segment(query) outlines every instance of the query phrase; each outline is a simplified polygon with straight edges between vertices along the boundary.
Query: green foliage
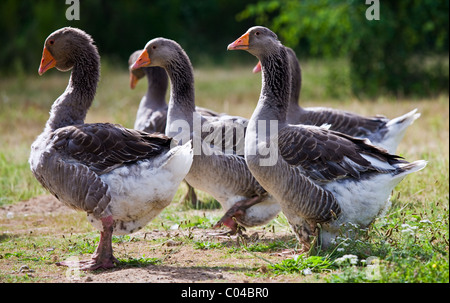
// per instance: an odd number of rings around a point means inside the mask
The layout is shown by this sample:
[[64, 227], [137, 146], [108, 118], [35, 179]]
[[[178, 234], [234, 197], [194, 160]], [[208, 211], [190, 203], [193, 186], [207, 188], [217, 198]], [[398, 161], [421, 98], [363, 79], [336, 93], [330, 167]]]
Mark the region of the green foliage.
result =
[[15, 157], [9, 153], [0, 151], [0, 206], [6, 205], [19, 200], [25, 200], [37, 195], [45, 193], [45, 191], [36, 181], [29, 168], [29, 163], [25, 160], [21, 161], [16, 153]]
[[162, 263], [162, 259], [154, 257], [145, 257], [145, 253], [142, 257], [135, 258], [121, 259], [123, 258], [118, 259], [120, 263], [120, 265], [124, 265], [132, 267], [145, 267], [149, 265], [158, 265]]
[[101, 56], [109, 57], [123, 68], [127, 68], [127, 61], [130, 54], [137, 49], [142, 49], [149, 40], [156, 37], [164, 37], [175, 40], [182, 45], [194, 61], [204, 63], [209, 60], [217, 61], [228, 59], [226, 46], [236, 35], [252, 25], [251, 21], [237, 23], [234, 17], [246, 5], [239, 0], [219, 0], [215, 1], [203, 0], [192, 1], [170, 0], [157, 0], [153, 1], [137, 0], [101, 1], [103, 0], [80, 1], [80, 20], [66, 20], [66, 10], [70, 7], [61, 0], [24, 0], [20, 1], [2, 0], [0, 4], [0, 40], [3, 41], [0, 51], [0, 71], [17, 74], [26, 71], [37, 71], [45, 38], [52, 32], [66, 25], [83, 29], [93, 37], [98, 47]]
[[[328, 281], [333, 282], [367, 282], [388, 283], [439, 282], [448, 283], [449, 279], [448, 262], [448, 211], [446, 207], [436, 216], [425, 209], [405, 208], [399, 212], [394, 212], [375, 223], [373, 229], [368, 231], [366, 239], [350, 239], [343, 237], [339, 238], [340, 243], [333, 253], [334, 263], [339, 263], [341, 271], [332, 275]], [[371, 263], [366, 260], [376, 261]]]
[[[448, 30], [449, 26], [448, 17], [449, 1], [380, 1], [380, 20], [366, 20], [366, 10], [370, 7], [363, 1], [352, 0], [342, 1], [323, 0], [319, 1], [309, 0], [302, 1], [290, 0], [266, 0], [250, 5], [237, 16], [239, 21], [255, 16], [257, 23], [271, 27], [278, 34], [285, 45], [298, 49], [301, 54], [309, 54], [334, 58], [342, 56], [349, 57], [351, 64], [351, 81], [353, 93], [360, 96], [373, 96], [389, 93], [399, 96], [408, 95], [425, 95], [448, 91]], [[424, 60], [425, 56], [432, 59]]]
[[274, 274], [298, 273], [309, 274], [313, 272], [320, 273], [320, 272], [329, 271], [335, 267], [332, 261], [325, 257], [317, 256], [312, 256], [306, 257], [303, 253], [291, 259], [286, 259], [279, 263], [269, 265], [268, 268], [273, 270]]
[[194, 247], [197, 249], [206, 250], [211, 249], [215, 249], [215, 248], [219, 249], [223, 247], [224, 246], [222, 243], [207, 241], [194, 241]]
[[284, 240], [267, 241], [255, 240], [257, 242], [252, 243], [248, 243], [245, 237], [239, 237], [237, 243], [240, 244], [229, 249], [230, 253], [240, 252], [244, 250], [251, 253], [256, 252], [273, 252], [285, 249], [289, 249], [293, 248], [297, 246], [297, 241], [293, 238], [288, 241]]
[[340, 74], [347, 72], [336, 70], [329, 79], [346, 80], [328, 85], [327, 90], [344, 85], [345, 89], [349, 86], [356, 96], [377, 96], [388, 93], [398, 96], [409, 95], [427, 95], [448, 92], [448, 31], [449, 27], [448, 16], [449, 2], [428, 0], [380, 1], [380, 20], [367, 20], [364, 15], [369, 6], [360, 0], [302, 0], [253, 0], [244, 2], [237, 0], [196, 1], [160, 0], [150, 2], [143, 0], [121, 1], [80, 1], [80, 20], [67, 21], [65, 14], [69, 6], [63, 1], [53, 0], [38, 1], [30, 0], [17, 1], [5, 0], [0, 2], [0, 40], [5, 42], [0, 50], [0, 73], [22, 76], [28, 72], [36, 72], [45, 38], [56, 29], [66, 26], [79, 27], [92, 35], [103, 58], [107, 58], [116, 66], [126, 69], [128, 56], [135, 50], [143, 47], [148, 40], [161, 36], [176, 40], [184, 47], [194, 64], [208, 65], [214, 63], [251, 61], [252, 57], [225, 51], [225, 46], [251, 26], [258, 24], [268, 26], [278, 34], [285, 45], [293, 47], [301, 58], [317, 57], [334, 59], [344, 57], [350, 62], [350, 80]]
[[67, 239], [63, 236], [66, 241], [67, 246], [67, 250], [72, 256], [76, 256], [84, 254], [93, 254], [96, 249], [98, 245], [99, 239], [100, 238], [96, 235], [93, 237], [84, 237], [80, 239], [75, 239], [67, 238]]

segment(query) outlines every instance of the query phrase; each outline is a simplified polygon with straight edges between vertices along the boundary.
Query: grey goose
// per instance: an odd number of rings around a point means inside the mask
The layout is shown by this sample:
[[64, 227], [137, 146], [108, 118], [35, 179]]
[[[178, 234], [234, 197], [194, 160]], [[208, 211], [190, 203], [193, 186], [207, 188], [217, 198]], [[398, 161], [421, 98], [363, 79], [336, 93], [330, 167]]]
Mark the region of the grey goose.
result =
[[[158, 132], [164, 134], [166, 126], [168, 106], [166, 102], [166, 95], [169, 81], [166, 71], [160, 67], [144, 67], [132, 70], [131, 66], [137, 59], [142, 51], [143, 50], [137, 50], [131, 54], [128, 61], [129, 65], [130, 83], [130, 88], [134, 89], [139, 80], [146, 77], [148, 85], [146, 94], [141, 99], [136, 115], [134, 129], [144, 131], [149, 133]], [[190, 203], [195, 206], [199, 203], [197, 196], [193, 187], [186, 183], [188, 188], [187, 192], [183, 198], [184, 201]], [[211, 116], [218, 116], [219, 114], [211, 110], [197, 106], [195, 110], [200, 112], [204, 115]]]
[[[247, 119], [241, 117], [224, 115], [216, 116], [205, 116], [195, 110], [195, 97], [193, 68], [188, 56], [180, 45], [175, 41], [163, 38], [155, 38], [147, 43], [144, 50], [131, 69], [135, 69], [147, 66], [159, 66], [165, 69], [170, 79], [171, 87], [166, 130], [166, 134], [176, 138], [183, 137], [180, 141], [187, 140], [192, 140], [194, 144], [194, 159], [190, 170], [185, 180], [195, 188], [208, 193], [220, 203], [226, 212], [216, 226], [223, 224], [231, 228], [231, 233], [235, 233], [238, 227], [235, 220], [244, 227], [251, 227], [266, 224], [280, 212], [280, 205], [262, 188], [249, 171], [243, 156], [243, 141]], [[211, 133], [202, 131], [203, 129], [217, 131], [223, 135], [221, 142], [205, 141]], [[243, 133], [236, 132], [232, 137], [233, 142], [226, 140], [226, 134], [234, 132], [238, 127]], [[241, 142], [242, 149], [235, 149]], [[232, 145], [227, 151], [223, 148]], [[202, 145], [196, 147], [196, 143]]]
[[[262, 66], [262, 86], [259, 100], [248, 125], [245, 140], [245, 159], [252, 174], [263, 187], [280, 202], [281, 208], [298, 240], [306, 252], [311, 248], [313, 242], [323, 248], [328, 248], [341, 229], [345, 227], [349, 222], [360, 227], [366, 227], [390, 206], [389, 198], [392, 190], [406, 175], [424, 169], [427, 161], [421, 160], [410, 163], [373, 145], [367, 140], [353, 137], [321, 127], [289, 124], [286, 119], [289, 100], [291, 80], [286, 49], [270, 29], [256, 25], [228, 46], [228, 50], [245, 50], [258, 58]], [[263, 159], [258, 151], [260, 146], [271, 146], [273, 165], [261, 165]], [[276, 131], [260, 131], [261, 125], [267, 125], [270, 121], [276, 121]]]
[[71, 71], [71, 76], [66, 90], [52, 105], [49, 118], [43, 131], [32, 144], [29, 160], [31, 170], [38, 181], [61, 202], [74, 209], [86, 212], [89, 222], [100, 231], [100, 241], [91, 259], [79, 262], [62, 261], [56, 265], [79, 266], [84, 270], [104, 269], [114, 267], [118, 260], [113, 256], [112, 241], [112, 234], [127, 234], [139, 230], [157, 215], [171, 202], [180, 183], [188, 172], [191, 166], [193, 154], [190, 142], [180, 147], [172, 139], [162, 134], [151, 134], [108, 123], [84, 123], [87, 112], [93, 102], [100, 74], [100, 57], [92, 38], [83, 31], [75, 28], [65, 27], [50, 34], [45, 41], [42, 59], [39, 69], [40, 76], [54, 66], [61, 71]]

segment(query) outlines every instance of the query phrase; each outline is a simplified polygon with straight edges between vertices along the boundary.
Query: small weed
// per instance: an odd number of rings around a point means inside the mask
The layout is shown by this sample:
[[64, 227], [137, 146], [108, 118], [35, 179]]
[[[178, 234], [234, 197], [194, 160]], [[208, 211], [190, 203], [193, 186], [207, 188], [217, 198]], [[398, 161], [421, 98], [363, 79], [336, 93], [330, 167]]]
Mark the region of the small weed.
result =
[[98, 245], [99, 240], [99, 236], [90, 237], [86, 236], [79, 239], [76, 239], [76, 237], [68, 237], [66, 238], [63, 234], [63, 237], [66, 241], [66, 248], [68, 252], [71, 255], [75, 255], [90, 254], [94, 253], [94, 252]]
[[207, 250], [208, 249], [219, 249], [225, 246], [223, 245], [225, 244], [215, 242], [205, 241], [194, 241], [194, 248], [197, 249]]
[[125, 266], [134, 267], [145, 267], [149, 265], [158, 265], [162, 263], [162, 259], [154, 257], [150, 258], [151, 257], [145, 257], [145, 255], [142, 255], [142, 257], [137, 258], [119, 259], [120, 264]]
[[312, 256], [306, 257], [303, 253], [291, 259], [286, 259], [279, 263], [269, 265], [268, 268], [273, 270], [275, 274], [298, 273], [302, 273], [305, 275], [309, 274], [313, 272], [317, 273], [321, 273], [326, 271], [330, 271], [336, 267], [332, 261], [326, 257], [316, 256]]
[[114, 236], [112, 237], [112, 241], [113, 243], [117, 243], [119, 244], [121, 243], [136, 242], [140, 240], [132, 235], [122, 235], [120, 236]]
[[271, 241], [267, 241], [261, 242], [263, 241], [253, 243], [249, 243], [241, 237], [239, 241], [238, 241], [241, 245], [230, 248], [230, 252], [237, 252], [243, 249], [249, 252], [272, 252], [295, 247], [298, 244], [293, 236], [290, 241], [279, 240]]

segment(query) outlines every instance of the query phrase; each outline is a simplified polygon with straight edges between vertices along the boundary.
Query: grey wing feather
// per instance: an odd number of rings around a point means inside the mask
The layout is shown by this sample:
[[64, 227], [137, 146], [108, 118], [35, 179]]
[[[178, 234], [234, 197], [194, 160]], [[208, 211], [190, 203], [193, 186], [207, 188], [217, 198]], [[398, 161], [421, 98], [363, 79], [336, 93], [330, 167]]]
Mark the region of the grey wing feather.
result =
[[[202, 139], [204, 140], [209, 139], [214, 144], [215, 148], [226, 154], [244, 155], [245, 139], [246, 129], [248, 124], [248, 120], [242, 117], [226, 115], [221, 115], [217, 116], [211, 116], [203, 117], [204, 121], [210, 128], [210, 132], [202, 132]], [[212, 135], [213, 131], [215, 135]]]
[[73, 159], [86, 166], [97, 174], [104, 174], [124, 164], [133, 163], [139, 160], [150, 159], [170, 149], [171, 138], [165, 136], [161, 134], [150, 134], [135, 130], [127, 129], [119, 125], [107, 124], [86, 124], [66, 127], [56, 130], [53, 136], [54, 148], [69, 159]]
[[108, 191], [108, 185], [104, 183], [98, 175], [90, 170], [87, 166], [77, 163], [69, 163], [61, 159], [59, 155], [51, 151], [48, 153], [44, 153], [43, 157], [42, 168], [45, 172], [35, 173], [36, 177], [44, 187], [50, 191], [55, 197], [69, 206], [77, 210], [81, 210], [99, 216], [106, 210], [111, 198]]
[[312, 108], [302, 115], [301, 123], [307, 125], [313, 125], [320, 126], [326, 123], [331, 125], [330, 130], [341, 132], [351, 136], [369, 138], [376, 135], [382, 137], [387, 131], [386, 125], [389, 120], [385, 117], [381, 116], [370, 117], [366, 117], [343, 111], [324, 108]]
[[196, 111], [202, 115], [203, 116], [218, 116], [223, 115], [211, 110], [206, 108], [196, 106]]
[[152, 112], [151, 117], [146, 120], [145, 127], [142, 131], [149, 132], [149, 133], [158, 132], [164, 134], [165, 132], [166, 125], [167, 121], [167, 109], [163, 111], [156, 111]]
[[398, 162], [400, 157], [386, 153], [385, 151], [368, 143], [367, 140], [354, 138], [341, 133], [330, 131], [315, 127], [305, 127], [289, 126], [282, 129], [279, 134], [279, 151], [284, 160], [291, 165], [300, 167], [303, 173], [307, 176], [319, 181], [329, 181], [348, 176], [355, 178], [360, 178], [361, 173], [368, 171], [380, 171], [361, 155], [368, 155], [390, 164]]

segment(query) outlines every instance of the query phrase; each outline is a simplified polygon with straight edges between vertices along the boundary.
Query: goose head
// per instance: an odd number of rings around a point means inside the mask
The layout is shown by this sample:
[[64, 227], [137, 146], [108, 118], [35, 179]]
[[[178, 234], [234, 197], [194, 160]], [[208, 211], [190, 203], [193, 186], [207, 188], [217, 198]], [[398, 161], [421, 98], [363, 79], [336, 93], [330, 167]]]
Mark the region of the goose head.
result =
[[134, 89], [138, 81], [144, 77], [145, 77], [145, 73], [143, 69], [143, 68], [134, 69], [133, 71], [132, 67], [133, 65], [139, 57], [143, 50], [137, 50], [130, 55], [128, 62], [129, 66], [130, 78], [130, 89]]
[[149, 66], [155, 66], [166, 67], [172, 63], [175, 60], [180, 57], [180, 52], [182, 52], [181, 46], [176, 42], [172, 40], [163, 38], [155, 38], [148, 42], [138, 58], [131, 68], [133, 70]]
[[93, 38], [80, 29], [68, 27], [64, 27], [50, 34], [45, 41], [42, 57], [38, 72], [41, 75], [51, 68], [55, 67], [61, 71], [67, 71], [73, 68], [78, 58], [79, 58], [88, 51], [95, 47], [93, 44]]
[[275, 50], [281, 46], [281, 44], [276, 34], [269, 29], [265, 27], [259, 26], [255, 26], [248, 29], [246, 33], [232, 43], [228, 45], [227, 50], [245, 50], [255, 56], [259, 58], [272, 49]]

